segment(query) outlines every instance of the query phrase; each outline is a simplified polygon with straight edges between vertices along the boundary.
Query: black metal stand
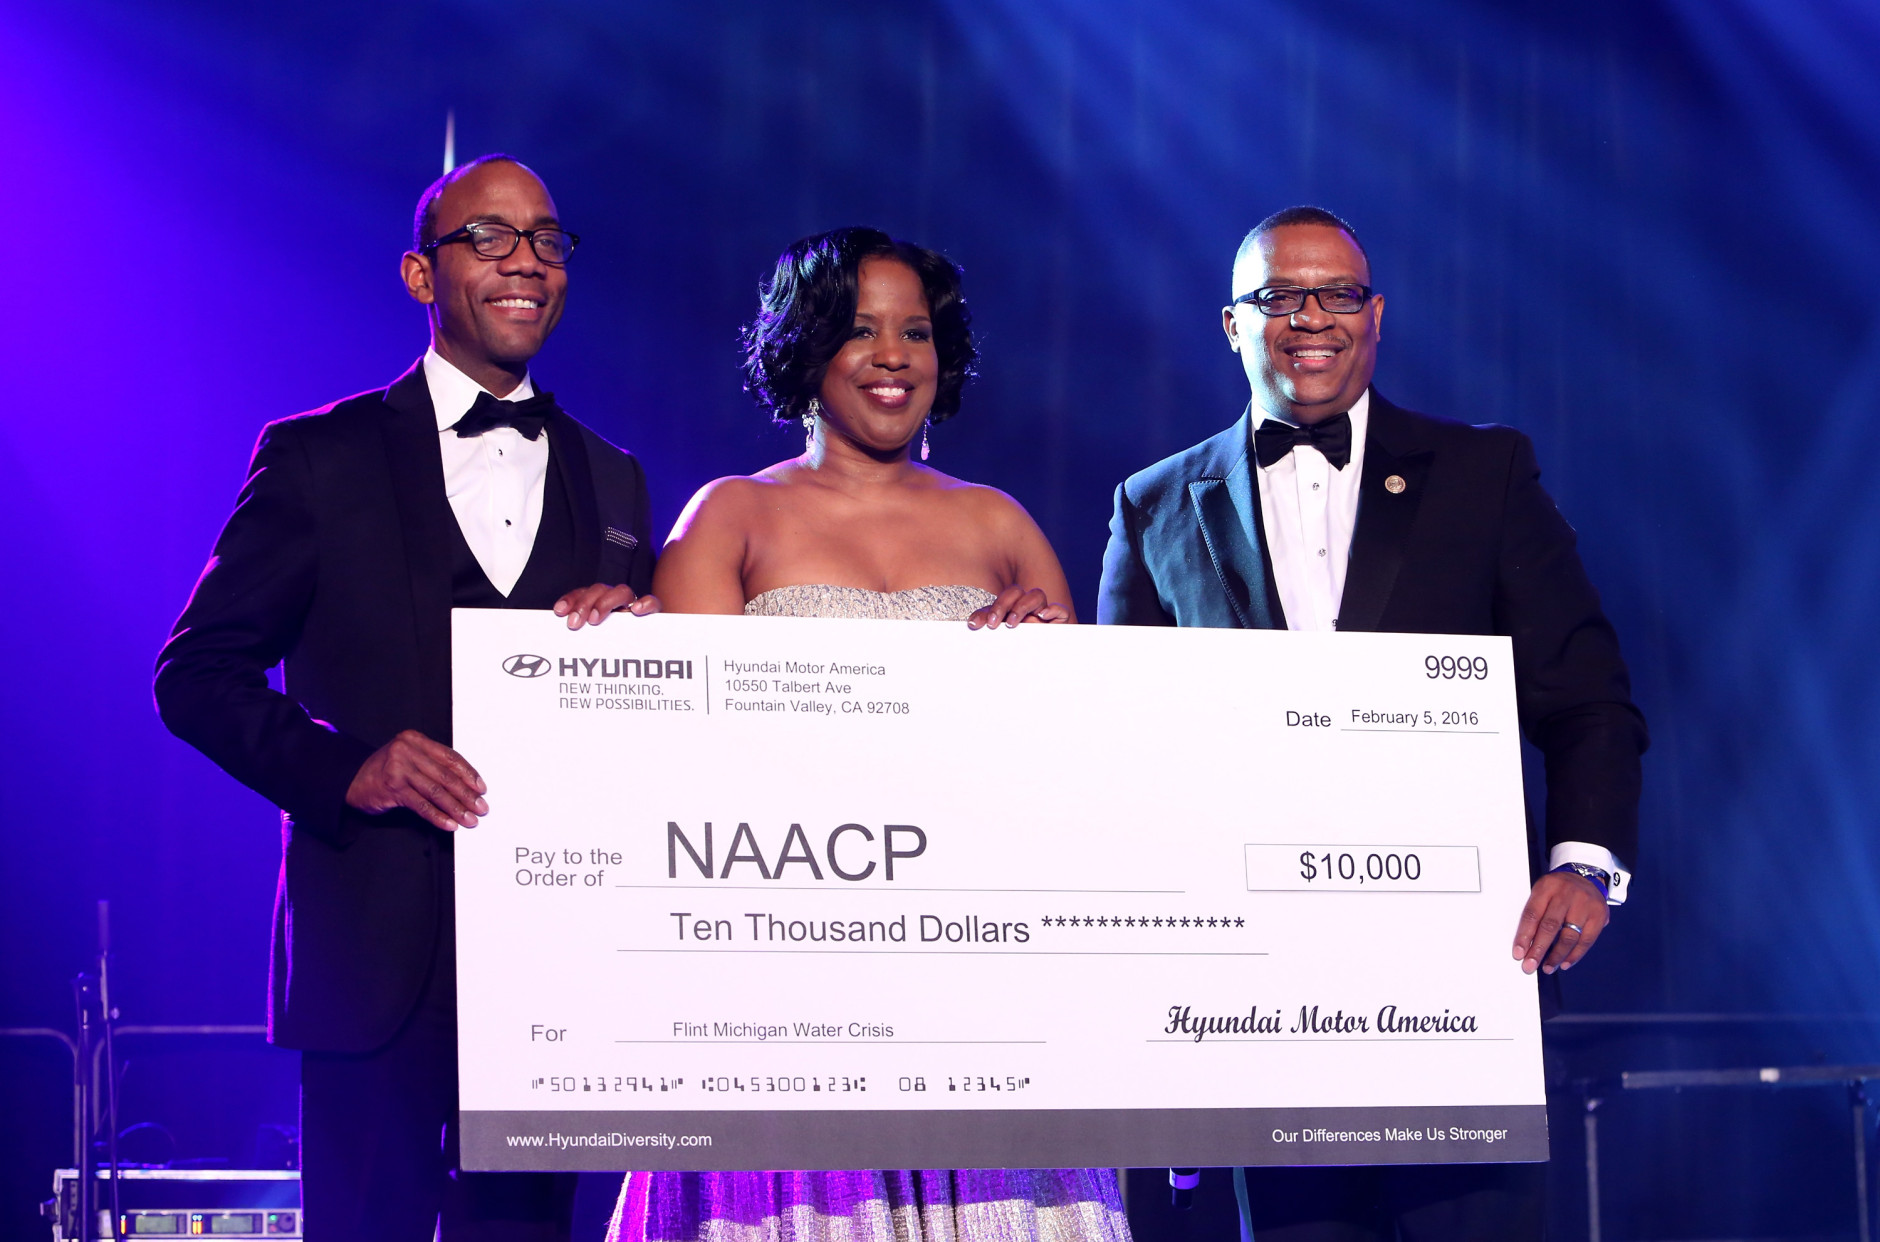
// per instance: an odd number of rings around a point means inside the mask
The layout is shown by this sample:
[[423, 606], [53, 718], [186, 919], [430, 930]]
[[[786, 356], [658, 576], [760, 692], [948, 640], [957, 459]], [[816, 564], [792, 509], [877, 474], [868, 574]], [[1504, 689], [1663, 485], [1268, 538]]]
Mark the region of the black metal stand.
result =
[[[96, 973], [81, 973], [74, 981], [77, 1031], [75, 1101], [78, 1116], [77, 1169], [77, 1221], [79, 1242], [116, 1235], [122, 1216], [119, 1172], [117, 1064], [114, 1053], [114, 1026], [117, 1015], [109, 1000], [110, 931], [108, 901], [97, 902], [98, 936]], [[101, 1121], [106, 1131], [107, 1178], [111, 1230], [108, 1235], [99, 1233], [100, 1205], [93, 1146]], [[91, 1072], [101, 1054], [105, 1065], [102, 1077]]]
[[1874, 1235], [1870, 1202], [1868, 1156], [1869, 1106], [1866, 1082], [1880, 1078], [1880, 1064], [1772, 1067], [1690, 1071], [1638, 1071], [1622, 1073], [1616, 1081], [1580, 1081], [1585, 1133], [1589, 1242], [1601, 1242], [1597, 1108], [1614, 1092], [1646, 1090], [1679, 1090], [1699, 1088], [1737, 1088], [1768, 1089], [1839, 1084], [1846, 1086], [1852, 1115], [1858, 1242], [1880, 1242]]
[[75, 1100], [77, 1119], [75, 1154], [78, 1173], [76, 1192], [76, 1229], [79, 1242], [89, 1242], [95, 1235], [97, 1223], [96, 1180], [90, 1173], [92, 1164], [90, 1152], [94, 1112], [93, 1087], [89, 1070], [95, 1054], [93, 1050], [96, 1039], [96, 979], [88, 973], [81, 973], [74, 981], [77, 1034]]
[[1601, 1213], [1598, 1166], [1598, 1127], [1596, 1112], [1603, 1100], [1593, 1093], [1595, 1084], [1585, 1081], [1581, 1084], [1586, 1166], [1586, 1186], [1589, 1228], [1588, 1233], [1589, 1242], [1601, 1242]]
[[1862, 1242], [1867, 1242], [1874, 1237], [1872, 1232], [1868, 1153], [1869, 1110], [1865, 1078], [1854, 1078], [1848, 1085], [1855, 1154], [1858, 1236]]

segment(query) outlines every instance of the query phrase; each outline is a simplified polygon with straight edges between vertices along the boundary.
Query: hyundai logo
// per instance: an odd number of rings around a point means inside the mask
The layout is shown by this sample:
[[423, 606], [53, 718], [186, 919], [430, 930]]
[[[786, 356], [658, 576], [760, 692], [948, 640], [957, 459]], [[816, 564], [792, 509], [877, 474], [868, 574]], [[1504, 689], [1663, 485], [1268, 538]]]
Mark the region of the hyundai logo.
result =
[[502, 664], [503, 671], [513, 676], [521, 678], [534, 678], [546, 675], [550, 670], [549, 658], [531, 654], [517, 654], [506, 658]]

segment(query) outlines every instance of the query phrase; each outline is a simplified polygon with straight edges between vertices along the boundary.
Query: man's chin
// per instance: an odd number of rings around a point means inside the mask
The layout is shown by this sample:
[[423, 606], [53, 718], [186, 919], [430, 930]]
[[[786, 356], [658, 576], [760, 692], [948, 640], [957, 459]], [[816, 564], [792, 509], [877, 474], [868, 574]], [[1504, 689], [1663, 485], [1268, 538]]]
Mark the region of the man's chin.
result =
[[1360, 388], [1348, 393], [1343, 385], [1327, 388], [1314, 385], [1309, 388], [1299, 388], [1285, 395], [1286, 406], [1296, 421], [1302, 424], [1310, 424], [1349, 410], [1364, 389]]
[[496, 365], [510, 369], [526, 366], [539, 352], [545, 342], [545, 334], [522, 339], [508, 338], [490, 342], [486, 356]]

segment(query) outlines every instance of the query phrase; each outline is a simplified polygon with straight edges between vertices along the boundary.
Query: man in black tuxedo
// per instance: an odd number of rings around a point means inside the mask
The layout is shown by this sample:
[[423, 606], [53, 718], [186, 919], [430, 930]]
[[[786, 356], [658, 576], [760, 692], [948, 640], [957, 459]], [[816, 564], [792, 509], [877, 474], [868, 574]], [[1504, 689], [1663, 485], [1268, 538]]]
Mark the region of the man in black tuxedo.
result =
[[[1248, 234], [1234, 263], [1233, 303], [1222, 311], [1229, 347], [1239, 353], [1253, 393], [1248, 411], [1229, 429], [1128, 479], [1117, 491], [1099, 598], [1098, 623], [1506, 635], [1513, 639], [1516, 696], [1523, 732], [1546, 760], [1548, 861], [1516, 923], [1512, 954], [1526, 972], [1566, 970], [1583, 958], [1625, 897], [1636, 844], [1641, 755], [1648, 741], [1616, 639], [1576, 553], [1574, 534], [1542, 487], [1530, 440], [1510, 427], [1467, 425], [1398, 408], [1371, 387], [1384, 298], [1372, 290], [1368, 259], [1350, 226], [1319, 208], [1292, 208], [1269, 217]], [[1327, 1242], [1363, 1239], [1516, 1239], [1542, 1236], [1543, 1165], [1479, 1165], [1245, 1170], [1242, 1224], [1262, 1242]]]
[[[154, 692], [165, 724], [242, 782], [283, 808], [284, 846], [270, 976], [270, 1040], [302, 1051], [303, 1207], [318, 1237], [426, 1242], [441, 1223], [444, 1238], [566, 1238], [573, 1192], [569, 1176], [456, 1173], [456, 1052], [452, 834], [488, 812], [483, 779], [451, 746], [450, 611], [453, 607], [554, 608], [576, 628], [618, 608], [653, 611], [649, 506], [640, 465], [535, 391], [528, 366], [561, 316], [575, 236], [564, 230], [543, 182], [510, 156], [486, 156], [443, 177], [423, 195], [402, 273], [411, 297], [428, 308], [432, 344], [422, 360], [391, 384], [264, 428], [242, 494], [158, 663]], [[284, 691], [270, 689], [268, 672], [282, 663]]]

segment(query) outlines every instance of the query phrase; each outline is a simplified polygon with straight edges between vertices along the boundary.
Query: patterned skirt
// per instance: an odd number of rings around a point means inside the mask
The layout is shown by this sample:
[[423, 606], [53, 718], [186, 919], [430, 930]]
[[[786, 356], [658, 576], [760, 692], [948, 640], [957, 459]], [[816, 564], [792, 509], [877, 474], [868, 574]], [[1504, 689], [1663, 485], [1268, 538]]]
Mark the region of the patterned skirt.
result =
[[608, 1242], [1131, 1242], [1114, 1169], [925, 1171], [633, 1173], [628, 1176], [607, 1235]]

